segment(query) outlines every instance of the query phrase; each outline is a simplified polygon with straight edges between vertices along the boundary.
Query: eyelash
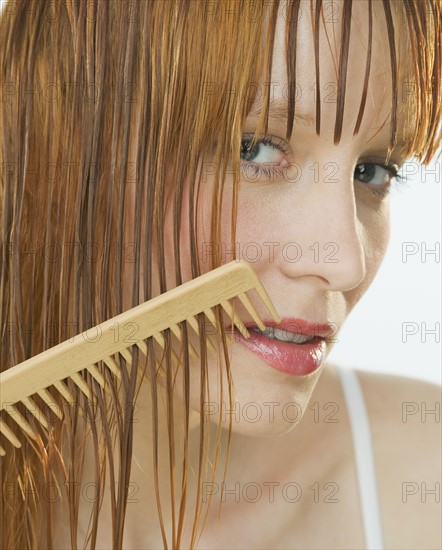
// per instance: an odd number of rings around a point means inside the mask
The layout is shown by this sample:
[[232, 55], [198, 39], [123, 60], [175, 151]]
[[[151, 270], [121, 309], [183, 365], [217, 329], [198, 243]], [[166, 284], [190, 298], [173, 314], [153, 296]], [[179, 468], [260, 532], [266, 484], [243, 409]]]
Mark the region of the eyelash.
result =
[[407, 182], [406, 178], [400, 174], [400, 172], [395, 165], [389, 164], [388, 165], [380, 163], [370, 162], [364, 162], [357, 165], [357, 166], [364, 165], [372, 165], [377, 166], [389, 172], [391, 177], [389, 183], [387, 187], [377, 187], [366, 183], [368, 190], [374, 194], [383, 198], [390, 194], [393, 190], [397, 190], [401, 186], [405, 185]]
[[[386, 187], [377, 187], [366, 183], [367, 189], [377, 196], [384, 198], [394, 189], [407, 183], [406, 177], [402, 176], [394, 164], [386, 164], [371, 162], [361, 162], [356, 167], [363, 165], [372, 165], [377, 166], [387, 171], [391, 176], [389, 185]], [[251, 162], [241, 159], [241, 162], [252, 168], [254, 177], [259, 174], [264, 174], [270, 179], [276, 176], [284, 177], [287, 173], [276, 167], [269, 168], [258, 163]], [[290, 153], [290, 149], [286, 146], [284, 141], [279, 138], [276, 139], [271, 136], [265, 136], [256, 142], [256, 145], [266, 145], [280, 151], [286, 155]], [[242, 146], [251, 142], [250, 138], [243, 138], [241, 142]]]

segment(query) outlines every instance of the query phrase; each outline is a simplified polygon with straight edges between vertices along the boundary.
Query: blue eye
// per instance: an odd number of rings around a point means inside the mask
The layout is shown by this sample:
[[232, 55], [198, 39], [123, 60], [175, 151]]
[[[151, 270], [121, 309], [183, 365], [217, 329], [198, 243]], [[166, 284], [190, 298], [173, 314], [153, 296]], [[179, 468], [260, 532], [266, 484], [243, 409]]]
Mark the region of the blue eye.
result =
[[385, 165], [373, 163], [361, 163], [356, 166], [354, 173], [354, 179], [368, 185], [373, 193], [382, 196], [386, 196], [391, 190], [393, 180], [400, 180], [404, 179], [399, 174], [399, 170], [396, 165]]
[[267, 136], [258, 140], [251, 149], [251, 138], [244, 138], [241, 143], [241, 154], [240, 152], [241, 159], [247, 162], [264, 163], [275, 163], [281, 161], [281, 153], [287, 154], [288, 152], [282, 140], [277, 140], [269, 136]]
[[265, 136], [258, 140], [253, 147], [251, 147], [252, 139], [252, 135], [242, 138], [241, 145], [240, 157], [247, 171], [251, 170], [253, 176], [264, 177], [269, 180], [273, 181], [275, 177], [284, 177], [286, 168], [289, 164], [286, 159], [290, 152], [283, 139], [270, 136]]

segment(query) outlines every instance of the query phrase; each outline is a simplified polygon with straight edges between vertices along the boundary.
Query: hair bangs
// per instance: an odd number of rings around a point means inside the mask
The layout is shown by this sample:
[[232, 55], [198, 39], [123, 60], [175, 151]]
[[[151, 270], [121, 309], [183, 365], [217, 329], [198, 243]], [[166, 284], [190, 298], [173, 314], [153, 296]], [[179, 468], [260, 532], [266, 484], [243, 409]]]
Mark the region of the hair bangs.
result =
[[[395, 148], [400, 147], [402, 154], [405, 158], [414, 156], [423, 163], [428, 163], [440, 147], [441, 137], [440, 121], [442, 96], [441, 67], [442, 60], [441, 41], [435, 38], [441, 35], [441, 4], [433, 0], [393, 2], [389, 0], [384, 0], [376, 6], [383, 15], [388, 39], [391, 79], [390, 137], [387, 158]], [[301, 12], [301, 0], [287, 0], [286, 38], [288, 93], [288, 113], [286, 139], [291, 139], [296, 109], [296, 88], [298, 24]], [[341, 25], [341, 43], [338, 64], [336, 113], [333, 143], [338, 144], [342, 138], [344, 111], [347, 83], [348, 59], [352, 21], [353, 0], [342, 2]], [[324, 6], [321, 0], [311, 1], [316, 80], [316, 134], [321, 134], [321, 82], [319, 66], [320, 36], [320, 21], [325, 19]], [[370, 76], [372, 68], [374, 5], [372, 0], [367, 0], [366, 4], [368, 33], [366, 51], [364, 80], [361, 98], [353, 135], [357, 135], [360, 131], [366, 106]], [[413, 55], [408, 58], [400, 57], [401, 47], [409, 46]], [[403, 127], [399, 127], [399, 117], [403, 113], [405, 121]]]

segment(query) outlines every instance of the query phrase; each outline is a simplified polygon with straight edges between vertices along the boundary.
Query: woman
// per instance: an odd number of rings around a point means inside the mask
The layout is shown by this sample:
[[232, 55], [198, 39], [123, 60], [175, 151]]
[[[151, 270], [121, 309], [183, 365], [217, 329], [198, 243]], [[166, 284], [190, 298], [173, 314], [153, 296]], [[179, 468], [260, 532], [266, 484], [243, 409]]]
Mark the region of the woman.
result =
[[[169, 333], [166, 354], [150, 343], [150, 363], [134, 355], [132, 366], [122, 361], [123, 384], [103, 368], [113, 398], [109, 399], [88, 378], [95, 397], [90, 404], [79, 391], [61, 423], [54, 421], [34, 444], [21, 434], [24, 446], [1, 459], [4, 490], [2, 543], [4, 548], [366, 548], [439, 548], [439, 502], [410, 497], [438, 482], [438, 423], [401, 420], [403, 402], [433, 403], [440, 398], [437, 386], [404, 378], [358, 373], [371, 427], [376, 477], [366, 472], [369, 487], [377, 484], [381, 527], [367, 521], [365, 486], [359, 484], [350, 414], [337, 368], [325, 361], [346, 318], [371, 283], [381, 263], [388, 241], [388, 194], [404, 161], [412, 156], [427, 164], [440, 145], [441, 68], [441, 6], [436, 0], [301, 2], [153, 1], [28, 1], [7, 3], [1, 16], [4, 37], [0, 50], [3, 90], [1, 137], [2, 175], [1, 365], [3, 370], [111, 317], [233, 259], [242, 258], [252, 264], [283, 321], [265, 332], [227, 343], [225, 327], [216, 335], [200, 323], [200, 339], [190, 329], [183, 338], [199, 350], [200, 361], [185, 353], [179, 366], [171, 360], [170, 349], [180, 347]], [[207, 336], [218, 342], [218, 355], [206, 350]], [[300, 343], [312, 334], [318, 337], [313, 344]], [[382, 536], [370, 539], [372, 529]]]

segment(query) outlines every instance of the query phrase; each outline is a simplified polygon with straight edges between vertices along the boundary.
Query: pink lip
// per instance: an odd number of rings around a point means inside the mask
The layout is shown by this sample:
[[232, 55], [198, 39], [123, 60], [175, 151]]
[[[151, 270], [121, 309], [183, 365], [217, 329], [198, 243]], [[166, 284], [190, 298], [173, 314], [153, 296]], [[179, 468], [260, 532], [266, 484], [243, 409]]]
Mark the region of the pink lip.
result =
[[[307, 336], [316, 336], [322, 338], [326, 338], [333, 333], [334, 329], [331, 325], [324, 323], [311, 323], [301, 319], [295, 318], [282, 318], [280, 324], [272, 320], [263, 320], [263, 323], [268, 327], [273, 327], [282, 330]], [[257, 327], [256, 323], [249, 322], [244, 323], [246, 327]]]
[[[326, 343], [324, 339], [333, 332], [333, 327], [326, 324], [312, 323], [299, 319], [284, 318], [279, 324], [272, 321], [263, 321], [266, 326], [315, 337], [312, 341], [301, 344], [290, 343], [271, 339], [251, 329], [249, 338], [244, 338], [236, 328], [234, 332], [236, 341], [255, 354], [268, 365], [289, 375], [300, 376], [306, 375], [318, 369], [323, 362], [326, 349]], [[245, 323], [246, 327], [256, 327], [256, 323]]]

